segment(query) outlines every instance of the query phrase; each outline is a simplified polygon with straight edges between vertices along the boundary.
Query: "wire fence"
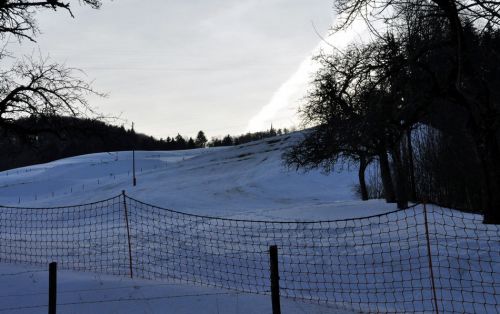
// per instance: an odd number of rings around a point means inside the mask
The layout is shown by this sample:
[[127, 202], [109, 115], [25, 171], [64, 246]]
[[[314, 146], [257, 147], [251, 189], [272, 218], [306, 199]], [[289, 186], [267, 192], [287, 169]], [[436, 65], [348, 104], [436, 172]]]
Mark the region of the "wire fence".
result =
[[59, 268], [180, 283], [192, 283], [244, 292], [270, 294], [269, 245], [277, 245], [279, 252], [280, 291], [282, 296], [330, 304], [343, 308], [365, 312], [500, 313], [500, 226], [482, 224], [482, 217], [435, 206], [418, 206], [370, 217], [340, 220], [305, 222], [284, 222], [228, 219], [188, 214], [151, 205], [129, 197], [125, 194], [99, 202], [69, 207], [41, 208], [0, 207], [0, 262], [44, 265], [57, 260]]

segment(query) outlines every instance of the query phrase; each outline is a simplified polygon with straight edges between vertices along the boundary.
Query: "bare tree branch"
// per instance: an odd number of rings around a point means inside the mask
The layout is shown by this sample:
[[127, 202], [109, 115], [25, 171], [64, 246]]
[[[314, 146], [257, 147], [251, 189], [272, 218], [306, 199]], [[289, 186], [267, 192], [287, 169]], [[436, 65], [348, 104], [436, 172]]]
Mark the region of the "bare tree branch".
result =
[[13, 66], [10, 70], [3, 72], [0, 78], [0, 121], [15, 119], [27, 116], [49, 116], [53, 115], [74, 116], [88, 116], [94, 114], [94, 110], [89, 104], [86, 97], [90, 95], [106, 96], [94, 90], [89, 83], [82, 78], [83, 74], [80, 70], [69, 68], [57, 63], [52, 63], [47, 59], [23, 58]]
[[[55, 11], [59, 9], [67, 11], [74, 18], [71, 8], [70, 2], [65, 2], [58, 0], [37, 1], [23, 0], [0, 0], [0, 37], [5, 38], [6, 35], [11, 34], [17, 37], [19, 40], [24, 39], [35, 41], [35, 38], [39, 31], [35, 18], [36, 12], [42, 9], [51, 9]], [[100, 0], [80, 0], [79, 3], [90, 6], [95, 9], [99, 9], [102, 3]]]

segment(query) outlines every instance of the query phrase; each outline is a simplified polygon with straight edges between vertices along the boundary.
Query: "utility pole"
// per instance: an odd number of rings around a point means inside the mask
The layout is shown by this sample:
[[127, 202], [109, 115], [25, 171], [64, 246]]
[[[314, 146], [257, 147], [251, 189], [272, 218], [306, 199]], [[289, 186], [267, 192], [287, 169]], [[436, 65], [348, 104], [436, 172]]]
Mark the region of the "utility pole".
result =
[[[133, 186], [136, 186], [137, 181], [136, 183], [135, 166], [135, 138], [134, 136], [133, 143], [133, 150], [132, 148], [133, 156]], [[134, 127], [134, 124], [132, 121], [132, 131], [135, 135]]]
[[135, 150], [133, 150], [133, 186], [136, 186], [136, 182], [135, 169]]

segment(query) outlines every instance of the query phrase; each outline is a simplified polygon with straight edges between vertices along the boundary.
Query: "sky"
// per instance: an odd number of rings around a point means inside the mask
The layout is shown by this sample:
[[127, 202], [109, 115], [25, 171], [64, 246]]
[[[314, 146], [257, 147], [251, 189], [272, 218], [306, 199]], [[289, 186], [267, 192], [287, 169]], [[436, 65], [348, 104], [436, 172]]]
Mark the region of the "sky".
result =
[[73, 1], [74, 20], [65, 12], [48, 10], [37, 15], [42, 34], [38, 36], [36, 46], [25, 41], [13, 51], [30, 55], [34, 51], [71, 67], [81, 68], [96, 89], [109, 95], [105, 98], [91, 97], [90, 102], [100, 112], [106, 115], [122, 117], [115, 124], [123, 124], [129, 129], [133, 121], [136, 131], [162, 138], [177, 135], [194, 136], [201, 129], [210, 137], [268, 129], [272, 123], [274, 127], [288, 127], [298, 124], [297, 108], [303, 101], [314, 66], [310, 58], [324, 45], [319, 35], [326, 36], [334, 20], [333, 0], [150, 0], [146, 1], [116, 0], [105, 1], [100, 11], [79, 6], [77, 1]]

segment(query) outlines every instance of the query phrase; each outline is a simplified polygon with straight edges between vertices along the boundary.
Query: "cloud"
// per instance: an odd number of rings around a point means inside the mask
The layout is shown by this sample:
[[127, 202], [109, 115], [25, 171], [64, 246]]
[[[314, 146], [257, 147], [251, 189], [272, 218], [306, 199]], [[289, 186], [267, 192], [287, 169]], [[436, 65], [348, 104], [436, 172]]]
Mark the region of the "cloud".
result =
[[298, 114], [299, 107], [304, 103], [311, 77], [318, 69], [318, 64], [312, 60], [313, 56], [317, 55], [322, 51], [326, 53], [332, 52], [334, 47], [340, 50], [353, 41], [363, 42], [370, 37], [370, 33], [363, 20], [356, 20], [350, 28], [344, 31], [338, 32], [321, 39], [319, 43], [301, 63], [297, 69], [274, 93], [268, 103], [261, 108], [259, 112], [250, 119], [247, 126], [246, 131], [251, 132], [266, 130], [272, 125], [276, 128], [290, 127], [299, 125], [300, 121]]
[[[250, 119], [262, 105], [267, 103], [317, 43], [317, 38], [310, 24], [311, 19], [322, 33], [327, 30], [332, 18], [331, 3], [320, 0], [251, 0], [218, 0], [208, 1], [150, 0], [142, 7], [132, 0], [105, 2], [101, 10], [92, 10], [85, 6], [74, 5], [75, 20], [63, 12], [43, 11], [38, 15], [40, 28], [43, 32], [37, 39], [42, 54], [49, 54], [53, 60], [83, 69], [94, 83], [95, 88], [111, 95], [106, 99], [94, 98], [88, 100], [101, 112], [112, 115], [122, 114], [128, 125], [133, 121], [137, 130], [159, 137], [174, 136], [179, 133], [193, 137], [200, 128], [210, 137], [228, 134], [238, 134], [244, 131]], [[25, 42], [17, 49], [12, 49], [16, 55], [29, 54], [33, 48], [29, 42]], [[289, 83], [288, 94], [300, 89], [299, 83]], [[295, 110], [289, 110], [291, 117]]]
[[264, 130], [269, 128], [272, 123], [274, 127], [287, 127], [298, 124], [298, 118], [296, 113], [301, 102], [306, 94], [307, 86], [310, 80], [310, 76], [315, 70], [317, 66], [312, 59], [312, 56], [318, 53], [322, 45], [320, 43], [307, 58], [303, 60], [294, 74], [275, 91], [271, 99], [256, 115], [252, 117], [248, 123], [246, 131], [251, 132]]

